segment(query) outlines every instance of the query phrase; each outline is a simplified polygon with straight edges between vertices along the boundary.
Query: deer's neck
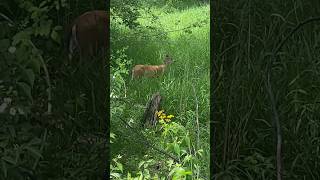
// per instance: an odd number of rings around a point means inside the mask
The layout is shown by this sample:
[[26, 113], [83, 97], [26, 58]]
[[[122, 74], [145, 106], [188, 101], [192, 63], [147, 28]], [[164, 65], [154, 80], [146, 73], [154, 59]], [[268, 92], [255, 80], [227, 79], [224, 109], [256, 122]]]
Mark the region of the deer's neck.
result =
[[161, 69], [165, 69], [166, 68], [166, 64], [162, 64], [164, 65], [159, 65], [160, 70]]

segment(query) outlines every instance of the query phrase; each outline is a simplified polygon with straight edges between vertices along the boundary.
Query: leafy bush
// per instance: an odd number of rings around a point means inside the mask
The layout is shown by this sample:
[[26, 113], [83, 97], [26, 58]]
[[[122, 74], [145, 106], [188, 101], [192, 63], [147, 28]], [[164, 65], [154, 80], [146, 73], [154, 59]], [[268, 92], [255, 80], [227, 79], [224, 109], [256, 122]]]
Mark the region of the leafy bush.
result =
[[[0, 62], [0, 87], [0, 117], [2, 126], [0, 128], [1, 148], [4, 150], [0, 153], [2, 170], [0, 176], [1, 179], [24, 179], [25, 175], [31, 177], [35, 175], [38, 170], [43, 158], [43, 152], [47, 145], [48, 131], [47, 129], [35, 124], [39, 119], [39, 117], [51, 112], [50, 105], [44, 101], [50, 99], [51, 94], [47, 93], [46, 90], [50, 89], [50, 80], [48, 75], [43, 53], [38, 46], [42, 43], [40, 39], [50, 39], [59, 45], [60, 37], [58, 33], [62, 26], [54, 25], [52, 20], [48, 15], [50, 9], [64, 7], [63, 3], [58, 6], [54, 5], [55, 1], [51, 2], [45, 1], [38, 5], [30, 1], [17, 1], [16, 5], [24, 16], [22, 19], [16, 20], [4, 14], [0, 16], [6, 20], [1, 22], [1, 29], [3, 29], [0, 34], [0, 56], [4, 57]], [[45, 77], [41, 78], [44, 71]]]
[[[136, 169], [134, 173], [125, 171], [125, 168], [121, 162], [120, 163], [122, 155], [118, 155], [112, 159], [112, 163], [110, 165], [111, 172], [110, 177], [112, 179], [155, 179], [186, 179], [189, 175], [193, 179], [203, 179], [200, 173], [200, 167], [198, 163], [202, 155], [203, 149], [195, 150], [194, 146], [191, 142], [189, 133], [186, 128], [178, 123], [172, 122], [171, 123], [171, 119], [175, 116], [171, 115], [165, 115], [163, 111], [158, 113], [159, 118], [159, 122], [157, 126], [154, 130], [147, 131], [144, 133], [156, 135], [160, 133], [160, 136], [156, 137], [155, 141], [160, 143], [154, 145], [164, 149], [168, 153], [173, 154], [177, 159], [175, 160], [162, 154], [163, 155], [150, 157], [150, 155], [145, 155], [143, 160], [139, 162], [137, 171]], [[112, 137], [115, 137], [113, 133]]]
[[[100, 154], [105, 148], [103, 140], [95, 128], [98, 123], [92, 123], [96, 116], [86, 108], [88, 93], [82, 91], [72, 84], [79, 84], [79, 80], [72, 77], [70, 71], [73, 67], [65, 67], [66, 57], [61, 51], [62, 28], [68, 15], [63, 13], [67, 7], [66, 0], [47, 0], [43, 1], [23, 0], [0, 2], [0, 8], [6, 10], [0, 13], [0, 56], [3, 57], [0, 62], [0, 124], [0, 152], [1, 164], [0, 179], [32, 179], [36, 177], [42, 179], [82, 179], [95, 178], [101, 176], [99, 169], [103, 160]], [[90, 158], [87, 154], [93, 154]]]

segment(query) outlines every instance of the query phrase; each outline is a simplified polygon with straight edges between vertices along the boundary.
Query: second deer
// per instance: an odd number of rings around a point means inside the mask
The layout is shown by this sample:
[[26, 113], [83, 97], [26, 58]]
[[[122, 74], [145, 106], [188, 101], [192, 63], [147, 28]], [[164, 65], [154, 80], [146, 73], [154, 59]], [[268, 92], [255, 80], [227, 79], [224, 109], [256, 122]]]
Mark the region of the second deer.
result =
[[135, 65], [133, 69], [132, 70], [132, 79], [136, 78], [145, 77], [156, 77], [162, 75], [167, 67], [169, 65], [173, 62], [172, 58], [168, 55], [166, 55], [164, 59], [164, 64], [160, 65]]
[[81, 15], [74, 20], [71, 24], [66, 27], [66, 44], [68, 49], [68, 53], [69, 59], [72, 59], [76, 51], [78, 51], [80, 55], [80, 58], [90, 58], [90, 56], [96, 55], [99, 50], [104, 51], [106, 50], [109, 43], [108, 41], [109, 31], [109, 13], [105, 11], [97, 10], [89, 11]]

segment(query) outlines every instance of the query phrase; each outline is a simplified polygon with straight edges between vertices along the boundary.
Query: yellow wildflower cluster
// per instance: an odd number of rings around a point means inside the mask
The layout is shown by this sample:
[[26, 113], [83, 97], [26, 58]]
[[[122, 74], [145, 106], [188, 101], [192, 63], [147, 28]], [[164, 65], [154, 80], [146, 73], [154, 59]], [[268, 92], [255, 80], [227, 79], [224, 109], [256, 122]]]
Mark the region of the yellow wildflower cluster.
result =
[[166, 115], [164, 112], [164, 110], [160, 110], [162, 111], [157, 111], [156, 113], [159, 119], [159, 121], [161, 121], [170, 122], [171, 120], [174, 116], [175, 115]]

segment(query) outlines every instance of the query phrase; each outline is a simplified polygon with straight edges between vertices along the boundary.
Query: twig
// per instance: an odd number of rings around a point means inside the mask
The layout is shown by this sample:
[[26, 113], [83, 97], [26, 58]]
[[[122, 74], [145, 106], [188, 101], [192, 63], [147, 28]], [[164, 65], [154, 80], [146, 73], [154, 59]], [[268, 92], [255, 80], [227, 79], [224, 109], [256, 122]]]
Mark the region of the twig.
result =
[[[40, 148], [40, 152], [43, 152], [44, 146], [47, 139], [47, 131], [48, 133], [47, 129], [45, 129], [44, 134], [42, 139]], [[31, 168], [35, 171], [41, 157], [37, 157], [35, 163], [34, 161], [33, 168]]]
[[279, 45], [276, 49], [273, 55], [275, 56], [281, 49], [282, 47], [286, 42], [294, 33], [305, 25], [312, 22], [319, 21], [320, 21], [320, 17], [314, 17], [316, 18], [311, 18], [304, 21], [297, 25], [285, 38]]
[[[47, 91], [48, 97], [48, 103], [47, 103], [48, 105], [47, 114], [50, 115], [52, 114], [52, 103], [51, 105], [52, 99], [52, 87], [51, 85], [49, 73], [47, 67], [43, 58], [38, 52], [37, 54], [40, 60], [40, 62], [44, 70], [45, 75], [45, 79], [48, 87]], [[38, 50], [39, 49], [35, 47], [35, 46], [31, 40], [29, 40], [29, 42], [34, 49]]]
[[199, 136], [200, 132], [199, 126], [199, 122], [198, 107], [198, 100], [194, 86], [194, 84], [192, 84], [193, 91], [195, 99], [196, 105], [196, 119], [197, 133], [197, 150], [198, 150], [200, 146], [199, 145], [199, 138], [200, 140]]
[[124, 86], [124, 98], [127, 98], [127, 90], [125, 81], [123, 82]]
[[90, 83], [91, 88], [91, 92], [92, 104], [93, 112], [96, 116], [96, 107], [95, 96], [94, 89], [94, 85], [91, 79], [89, 78], [88, 77], [89, 84]]
[[274, 95], [272, 91], [270, 76], [270, 73], [268, 73], [267, 82], [266, 86], [269, 96], [272, 109], [273, 113], [275, 126], [276, 130], [277, 138], [276, 157], [277, 165], [277, 180], [281, 180], [282, 178], [282, 163], [281, 159], [282, 159], [281, 155], [282, 149], [282, 141], [281, 126], [278, 113], [276, 108], [276, 104], [274, 99]]
[[[155, 34], [141, 36], [145, 38], [149, 37], [153, 37], [160, 36], [165, 34], [174, 32], [181, 31], [194, 28], [195, 28], [199, 26], [195, 26], [191, 25], [180, 29], [170, 30], [163, 32]], [[137, 37], [135, 36], [142, 34], [146, 34], [143, 32], [135, 32], [137, 33], [133, 33], [132, 36], [124, 36], [121, 38], [117, 39], [117, 41], [118, 41], [132, 37]], [[203, 23], [203, 25], [207, 24], [208, 23]]]
[[50, 115], [52, 114], [52, 89], [50, 79], [49, 73], [46, 65], [41, 55], [39, 55], [45, 74], [45, 77], [48, 88], [47, 91], [48, 97], [48, 101], [47, 106], [48, 106], [47, 110], [47, 114]]
[[131, 126], [125, 121], [122, 118], [118, 118], [127, 126], [135, 133], [136, 133], [139, 138], [145, 145], [150, 147], [158, 152], [167, 156], [180, 163], [180, 160], [176, 157], [168, 153], [163, 150], [156, 147], [151, 143], [149, 142], [145, 136], [141, 133], [137, 132], [138, 131]]
[[[277, 169], [277, 180], [281, 180], [282, 178], [282, 154], [281, 156], [282, 148], [282, 141], [281, 126], [278, 113], [277, 111], [276, 104], [272, 90], [271, 83], [271, 65], [270, 61], [267, 65], [267, 77], [266, 86], [269, 96], [272, 108], [274, 118], [274, 122], [276, 127], [277, 141], [276, 153]], [[304, 21], [303, 22], [298, 24], [279, 44], [273, 53], [273, 59], [276, 59], [276, 54], [280, 51], [283, 46], [292, 35], [305, 25], [312, 22], [319, 21], [320, 21], [320, 17], [314, 17], [316, 18], [311, 18]]]
[[15, 26], [15, 25], [14, 21], [9, 18], [9, 17], [2, 13], [0, 13], [0, 17], [1, 17], [7, 21], [10, 27], [11, 26]]

